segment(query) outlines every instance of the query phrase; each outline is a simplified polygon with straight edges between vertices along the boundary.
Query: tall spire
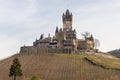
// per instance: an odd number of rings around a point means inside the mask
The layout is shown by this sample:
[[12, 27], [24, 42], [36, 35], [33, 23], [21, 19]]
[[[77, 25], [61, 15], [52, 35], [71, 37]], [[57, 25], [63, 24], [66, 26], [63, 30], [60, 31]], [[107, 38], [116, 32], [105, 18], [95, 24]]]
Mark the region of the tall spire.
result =
[[69, 10], [67, 8], [66, 13], [67, 18], [70, 14]]
[[72, 13], [69, 13], [71, 12], [67, 9], [65, 13], [63, 13], [63, 17], [62, 15], [63, 18], [63, 21], [72, 21]]
[[48, 38], [50, 38], [50, 32], [48, 35]]
[[92, 41], [93, 40], [94, 40], [92, 33], [90, 37]]
[[58, 33], [58, 27], [57, 25], [55, 33]]

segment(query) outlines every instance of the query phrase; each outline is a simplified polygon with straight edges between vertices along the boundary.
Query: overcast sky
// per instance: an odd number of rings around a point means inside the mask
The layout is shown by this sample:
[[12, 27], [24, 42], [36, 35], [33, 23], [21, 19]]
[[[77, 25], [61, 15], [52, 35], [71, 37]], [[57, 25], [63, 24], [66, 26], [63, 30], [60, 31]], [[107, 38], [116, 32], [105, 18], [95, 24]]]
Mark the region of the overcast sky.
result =
[[65, 12], [68, 8], [73, 15], [73, 28], [75, 28], [77, 32], [77, 36], [81, 39], [81, 33], [87, 31], [91, 33], [92, 33], [95, 38], [99, 39], [101, 45], [99, 49], [104, 52], [119, 48], [120, 48], [120, 36], [119, 38], [120, 32], [120, 0], [0, 0], [0, 59], [2, 59], [12, 55], [18, 52], [19, 52], [21, 46], [26, 45], [30, 46], [36, 38], [39, 38], [40, 34], [44, 33], [46, 37], [50, 32], [52, 36], [53, 35], [55, 31], [56, 26], [61, 27], [62, 27], [62, 19], [61, 17], [64, 11]]

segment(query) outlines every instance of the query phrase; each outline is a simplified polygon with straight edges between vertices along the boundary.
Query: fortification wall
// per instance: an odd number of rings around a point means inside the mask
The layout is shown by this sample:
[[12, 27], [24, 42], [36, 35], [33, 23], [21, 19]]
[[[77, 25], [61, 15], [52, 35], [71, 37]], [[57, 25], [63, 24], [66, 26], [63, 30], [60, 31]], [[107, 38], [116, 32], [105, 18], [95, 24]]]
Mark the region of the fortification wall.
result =
[[44, 46], [37, 46], [39, 47], [33, 46], [24, 46], [20, 48], [20, 53], [22, 54], [26, 53], [24, 54], [31, 54], [34, 53], [32, 54], [43, 53], [48, 53], [48, 49]]
[[38, 46], [37, 49], [37, 53], [39, 54], [48, 53], [48, 48], [45, 46]]
[[36, 54], [50, 53], [62, 53], [63, 51], [63, 49], [59, 49], [47, 48], [44, 46], [36, 46], [38, 47], [32, 46], [24, 46], [20, 48], [20, 53], [23, 54], [33, 54], [31, 53]]
[[25, 54], [37, 53], [37, 47], [33, 46], [24, 46], [20, 48], [20, 53], [27, 53]]
[[51, 53], [63, 53], [63, 49], [59, 49], [53, 48], [48, 48], [48, 52]]

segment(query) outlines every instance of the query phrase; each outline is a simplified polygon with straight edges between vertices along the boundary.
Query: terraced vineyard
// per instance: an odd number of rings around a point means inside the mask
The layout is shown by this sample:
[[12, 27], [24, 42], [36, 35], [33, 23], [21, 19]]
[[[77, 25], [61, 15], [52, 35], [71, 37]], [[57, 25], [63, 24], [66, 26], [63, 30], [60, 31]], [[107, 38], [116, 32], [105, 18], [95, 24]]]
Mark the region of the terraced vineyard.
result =
[[[31, 77], [35, 75], [40, 77], [43, 80], [119, 80], [120, 78], [120, 73], [119, 69], [120, 69], [119, 63], [120, 65], [120, 60], [118, 59], [113, 59], [100, 56], [98, 56], [90, 54], [91, 55], [85, 54], [29, 54], [30, 55], [26, 54], [22, 55], [16, 55], [5, 60], [1, 61], [0, 62], [0, 80], [11, 80], [13, 79], [8, 77], [9, 69], [10, 65], [12, 64], [12, 60], [16, 57], [18, 57], [22, 65], [23, 75], [23, 76], [18, 79], [20, 80], [30, 80]], [[100, 66], [100, 65], [102, 65], [105, 67], [107, 67], [112, 65], [115, 65], [113, 66], [108, 68], [107, 69]], [[107, 66], [104, 65], [102, 63], [102, 62], [106, 62]], [[112, 61], [117, 63], [113, 63], [115, 64], [109, 63]], [[86, 60], [85, 58], [89, 59], [91, 61]], [[112, 68], [116, 65], [118, 67]], [[97, 64], [101, 64], [99, 65], [95, 65]], [[93, 63], [90, 62], [93, 61]], [[95, 64], [93, 64], [94, 62]], [[108, 65], [109, 64], [111, 65]], [[116, 69], [118, 70], [115, 70]]]

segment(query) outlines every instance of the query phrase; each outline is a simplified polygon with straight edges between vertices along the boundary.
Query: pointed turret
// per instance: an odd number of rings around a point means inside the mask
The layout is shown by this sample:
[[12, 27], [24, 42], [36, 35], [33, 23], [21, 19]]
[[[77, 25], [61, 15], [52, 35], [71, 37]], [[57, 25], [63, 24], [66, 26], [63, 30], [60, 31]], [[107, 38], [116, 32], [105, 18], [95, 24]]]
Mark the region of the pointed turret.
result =
[[66, 17], [69, 17], [70, 15], [70, 13], [68, 9], [66, 11]]
[[75, 34], [76, 32], [76, 30], [74, 29]]
[[57, 25], [55, 33], [58, 33], [58, 27]]
[[60, 28], [59, 32], [62, 32], [62, 28]]
[[62, 18], [63, 16], [63, 21], [72, 21], [72, 13], [70, 13], [68, 9], [67, 9], [64, 15], [64, 12], [63, 14]]
[[90, 38], [93, 42], [94, 39], [92, 34], [91, 34]]
[[48, 38], [50, 38], [50, 32], [48, 35]]
[[44, 34], [41, 34], [40, 39], [39, 40], [45, 39], [44, 38]]

